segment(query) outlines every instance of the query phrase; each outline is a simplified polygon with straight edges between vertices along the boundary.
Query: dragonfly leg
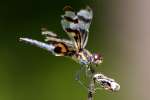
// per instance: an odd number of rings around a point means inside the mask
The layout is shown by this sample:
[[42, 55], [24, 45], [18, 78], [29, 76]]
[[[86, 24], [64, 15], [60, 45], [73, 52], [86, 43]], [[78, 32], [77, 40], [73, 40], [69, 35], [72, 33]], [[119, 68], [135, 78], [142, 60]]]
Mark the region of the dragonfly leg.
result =
[[84, 70], [84, 66], [83, 65], [79, 68], [81, 69], [76, 72], [75, 80], [79, 82], [78, 83], [82, 86], [87, 90], [88, 90], [88, 88], [80, 79], [80, 75], [83, 71]]
[[80, 68], [76, 73], [76, 75], [75, 80], [79, 81], [80, 79], [80, 75], [84, 69], [84, 66], [82, 64]]

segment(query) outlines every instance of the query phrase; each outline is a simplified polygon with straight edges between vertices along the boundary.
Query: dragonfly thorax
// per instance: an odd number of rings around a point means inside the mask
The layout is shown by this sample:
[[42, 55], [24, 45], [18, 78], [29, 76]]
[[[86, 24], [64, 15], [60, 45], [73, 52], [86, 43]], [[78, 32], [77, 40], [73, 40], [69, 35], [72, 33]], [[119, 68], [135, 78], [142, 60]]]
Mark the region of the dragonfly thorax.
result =
[[92, 54], [87, 50], [83, 49], [77, 52], [76, 53], [74, 57], [75, 59], [76, 60], [81, 64], [87, 65], [91, 63], [90, 62], [89, 59]]
[[85, 65], [92, 64], [98, 64], [102, 63], [102, 56], [98, 54], [94, 53], [95, 54], [91, 54], [88, 50], [84, 49], [82, 50], [80, 50], [80, 51], [76, 53], [75, 57], [76, 57], [80, 64], [87, 64]]

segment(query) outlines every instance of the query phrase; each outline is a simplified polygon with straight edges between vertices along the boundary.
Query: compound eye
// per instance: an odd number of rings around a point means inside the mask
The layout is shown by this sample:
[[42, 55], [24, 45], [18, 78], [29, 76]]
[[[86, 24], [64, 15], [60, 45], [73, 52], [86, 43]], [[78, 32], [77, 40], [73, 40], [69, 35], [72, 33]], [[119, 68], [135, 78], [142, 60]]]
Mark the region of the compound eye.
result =
[[99, 54], [95, 54], [94, 57], [97, 61], [98, 60], [100, 59], [100, 55]]
[[94, 59], [94, 63], [97, 64], [98, 64], [102, 63], [103, 59], [101, 55], [99, 54], [93, 54]]

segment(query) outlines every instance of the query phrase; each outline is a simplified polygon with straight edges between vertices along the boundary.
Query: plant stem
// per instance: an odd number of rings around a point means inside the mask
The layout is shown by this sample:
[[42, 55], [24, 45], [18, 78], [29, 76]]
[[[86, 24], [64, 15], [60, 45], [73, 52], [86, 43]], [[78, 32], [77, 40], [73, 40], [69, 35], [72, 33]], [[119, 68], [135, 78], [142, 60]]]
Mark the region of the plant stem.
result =
[[95, 69], [91, 68], [90, 69], [90, 73], [91, 73], [89, 77], [90, 78], [88, 90], [88, 100], [94, 100], [95, 88], [95, 83], [93, 79], [93, 76], [95, 72]]
[[95, 87], [93, 79], [91, 80], [90, 81], [90, 82], [88, 90], [88, 100], [94, 100], [95, 88], [94, 90]]

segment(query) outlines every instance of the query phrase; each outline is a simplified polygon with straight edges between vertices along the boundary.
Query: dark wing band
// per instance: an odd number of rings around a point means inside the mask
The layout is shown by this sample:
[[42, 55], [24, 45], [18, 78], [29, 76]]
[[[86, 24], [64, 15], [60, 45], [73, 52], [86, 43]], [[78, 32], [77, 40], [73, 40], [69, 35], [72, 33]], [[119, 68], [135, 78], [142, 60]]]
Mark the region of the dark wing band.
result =
[[73, 55], [73, 54], [75, 50], [74, 51], [74, 46], [72, 42], [73, 41], [65, 40], [67, 39], [62, 39], [58, 38], [57, 34], [54, 33], [50, 31], [46, 30], [47, 31], [42, 31], [42, 35], [46, 36], [46, 37], [45, 41], [49, 43], [49, 44], [54, 46], [53, 52], [54, 52], [56, 56], [69, 56]]

